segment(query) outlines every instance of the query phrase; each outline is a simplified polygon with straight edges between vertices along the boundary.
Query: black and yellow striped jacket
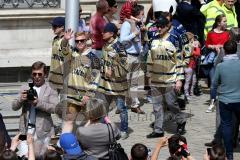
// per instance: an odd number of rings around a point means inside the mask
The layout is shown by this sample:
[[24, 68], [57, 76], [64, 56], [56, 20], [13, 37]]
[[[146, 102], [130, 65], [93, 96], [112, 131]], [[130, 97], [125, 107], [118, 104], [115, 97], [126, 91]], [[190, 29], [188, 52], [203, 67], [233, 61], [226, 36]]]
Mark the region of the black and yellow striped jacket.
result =
[[177, 66], [181, 63], [182, 63], [178, 56], [177, 50], [171, 42], [164, 39], [159, 39], [157, 40], [153, 40], [147, 61], [148, 65], [148, 71], [151, 77], [151, 85], [159, 87], [165, 87], [174, 86], [177, 80], [181, 80], [184, 79], [184, 75], [183, 68]]
[[83, 96], [95, 97], [95, 92], [97, 88], [99, 80], [99, 70], [95, 69], [92, 68], [93, 59], [91, 57], [95, 55], [91, 52], [91, 49], [89, 49], [82, 53], [75, 51], [71, 54], [70, 63], [70, 69], [68, 81], [68, 93], [67, 97], [68, 101], [75, 104], [79, 104], [81, 101]]
[[98, 84], [100, 75], [99, 69], [100, 65], [100, 63], [97, 57], [91, 52], [91, 48], [86, 49], [83, 53], [81, 53], [76, 49], [71, 49], [67, 42], [63, 41], [62, 46], [62, 52], [66, 61], [67, 62], [69, 67], [68, 80], [67, 101], [74, 104], [79, 105], [81, 104], [82, 98], [84, 96], [94, 97], [95, 96], [95, 92], [97, 89]]
[[63, 88], [63, 69], [64, 57], [62, 53], [61, 44], [63, 37], [57, 37], [57, 36], [53, 39], [52, 46], [52, 51], [51, 60], [49, 76], [48, 76], [49, 78], [48, 79], [51, 87], [56, 90], [62, 90]]
[[99, 83], [98, 91], [105, 94], [110, 95], [121, 95], [126, 96], [128, 90], [127, 75], [127, 55], [125, 54], [121, 45], [117, 38], [111, 43], [103, 45], [103, 53], [102, 62], [101, 75]]

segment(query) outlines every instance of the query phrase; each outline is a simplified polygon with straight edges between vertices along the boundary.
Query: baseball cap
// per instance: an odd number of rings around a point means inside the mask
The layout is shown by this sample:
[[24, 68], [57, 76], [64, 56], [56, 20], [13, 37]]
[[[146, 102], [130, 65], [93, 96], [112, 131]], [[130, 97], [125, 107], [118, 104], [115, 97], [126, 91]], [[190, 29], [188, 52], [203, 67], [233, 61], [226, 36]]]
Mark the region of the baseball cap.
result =
[[63, 17], [57, 17], [53, 19], [50, 23], [51, 24], [57, 26], [65, 26], [65, 18]]
[[81, 149], [79, 144], [74, 134], [70, 133], [63, 133], [60, 137], [60, 145], [67, 154], [72, 155], [78, 155], [82, 153], [82, 149]]
[[113, 23], [107, 23], [105, 27], [104, 28], [104, 32], [114, 32], [112, 33], [117, 34], [118, 30], [115, 24]]
[[117, 4], [116, 0], [107, 0], [109, 7], [113, 7], [113, 6], [117, 5]]
[[168, 19], [164, 16], [160, 15], [154, 24], [155, 24], [155, 26], [163, 28], [164, 27], [168, 25], [169, 23]]

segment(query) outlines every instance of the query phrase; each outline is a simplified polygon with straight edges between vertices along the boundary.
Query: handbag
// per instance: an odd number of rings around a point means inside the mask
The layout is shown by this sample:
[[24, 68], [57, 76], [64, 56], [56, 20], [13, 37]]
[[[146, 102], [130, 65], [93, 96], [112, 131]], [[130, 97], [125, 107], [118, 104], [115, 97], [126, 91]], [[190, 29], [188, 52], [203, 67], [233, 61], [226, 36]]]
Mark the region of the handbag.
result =
[[[109, 123], [107, 124], [109, 136], [109, 160], [128, 160], [128, 157], [123, 148], [122, 148], [120, 143], [117, 143], [116, 139], [115, 138], [113, 129], [111, 124]], [[112, 139], [111, 140], [111, 135], [112, 135]], [[110, 130], [111, 128], [111, 132]], [[112, 134], [111, 133], [112, 131]]]

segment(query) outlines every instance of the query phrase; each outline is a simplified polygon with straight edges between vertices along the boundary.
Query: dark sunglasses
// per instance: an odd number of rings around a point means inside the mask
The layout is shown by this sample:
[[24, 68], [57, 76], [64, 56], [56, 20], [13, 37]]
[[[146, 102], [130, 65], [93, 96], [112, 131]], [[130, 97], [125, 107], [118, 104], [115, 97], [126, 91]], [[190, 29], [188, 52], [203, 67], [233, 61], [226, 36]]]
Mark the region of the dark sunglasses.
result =
[[35, 78], [38, 74], [39, 77], [42, 77], [43, 74], [41, 73], [33, 73], [32, 74]]
[[76, 44], [80, 42], [83, 43], [87, 40], [86, 39], [83, 39], [79, 40], [75, 40], [75, 42]]

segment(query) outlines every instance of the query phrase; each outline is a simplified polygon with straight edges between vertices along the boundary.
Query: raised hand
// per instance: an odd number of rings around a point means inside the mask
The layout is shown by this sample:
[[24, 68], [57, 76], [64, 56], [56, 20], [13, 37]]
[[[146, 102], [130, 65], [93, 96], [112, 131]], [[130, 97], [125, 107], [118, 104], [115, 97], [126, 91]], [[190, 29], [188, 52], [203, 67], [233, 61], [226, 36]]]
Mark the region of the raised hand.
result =
[[64, 35], [64, 39], [68, 41], [69, 40], [72, 38], [73, 38], [73, 30], [71, 29], [67, 29], [69, 30], [65, 31]]

